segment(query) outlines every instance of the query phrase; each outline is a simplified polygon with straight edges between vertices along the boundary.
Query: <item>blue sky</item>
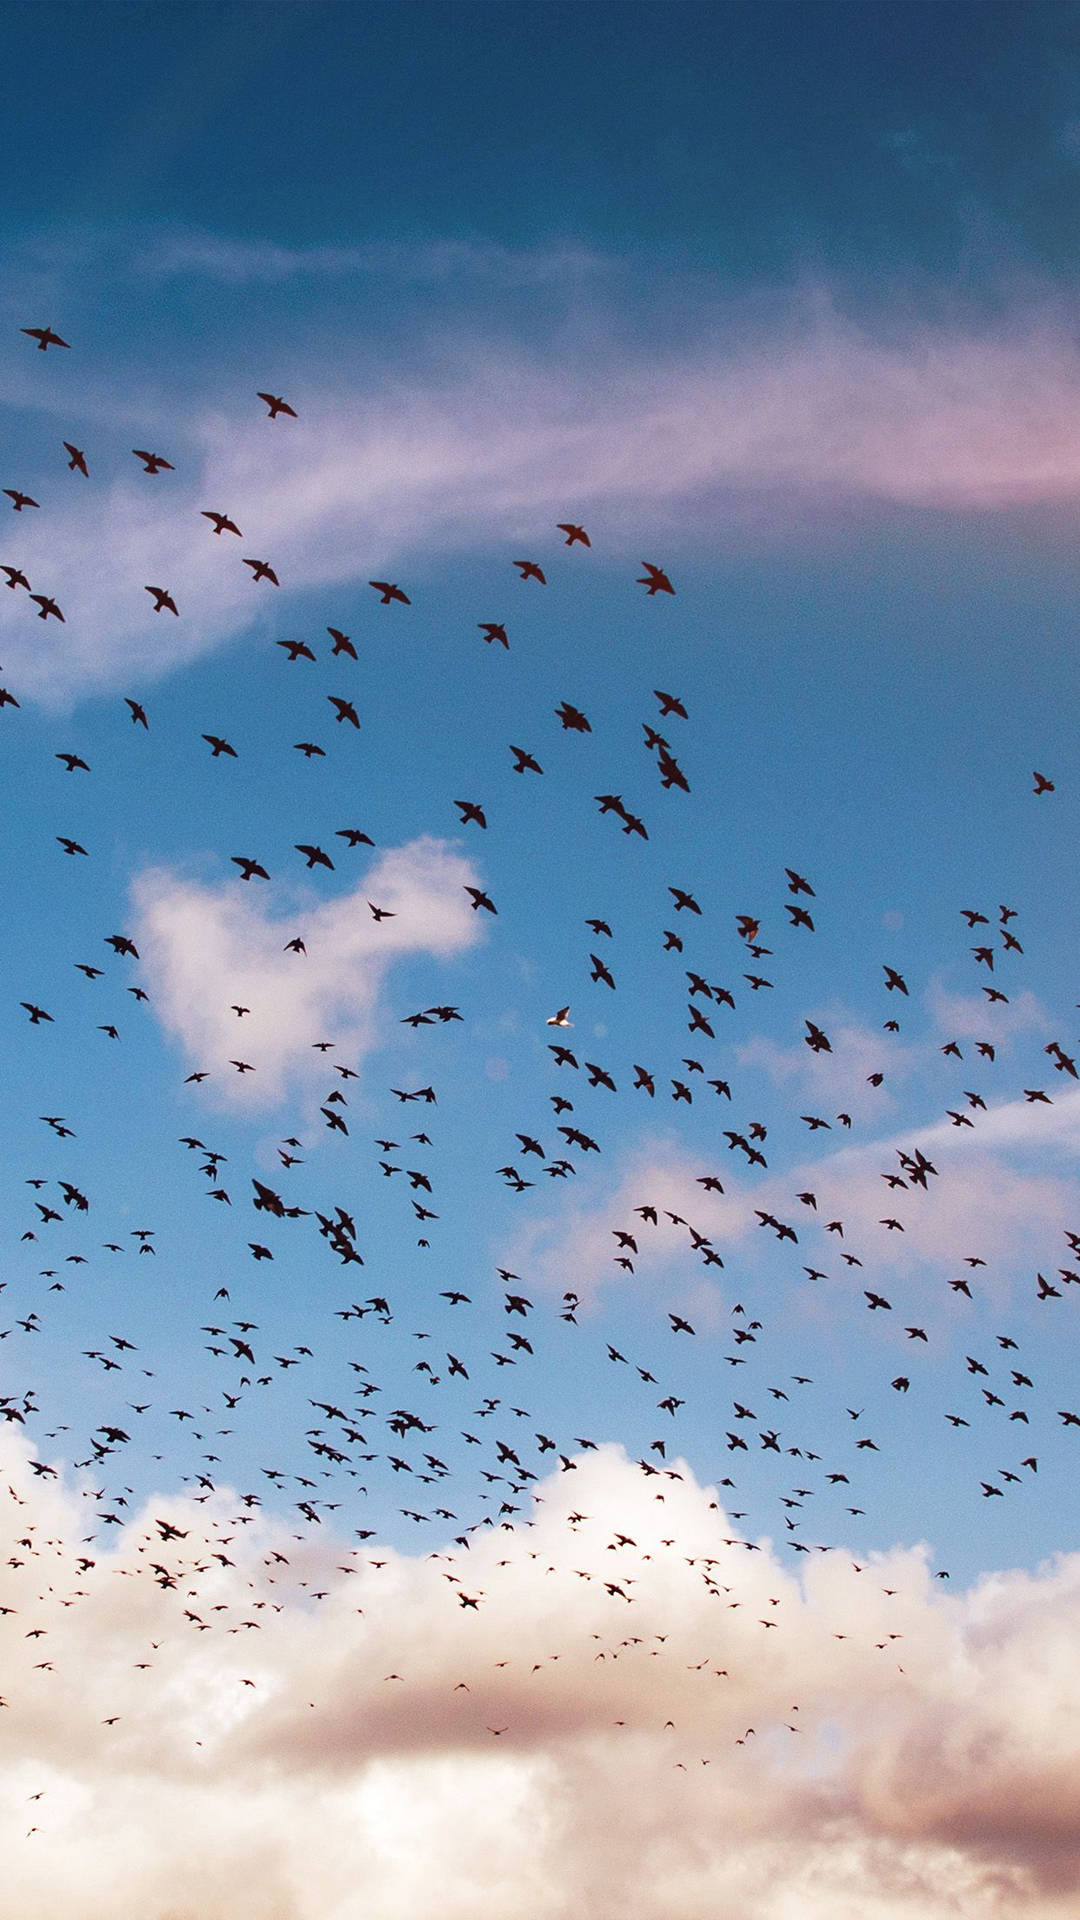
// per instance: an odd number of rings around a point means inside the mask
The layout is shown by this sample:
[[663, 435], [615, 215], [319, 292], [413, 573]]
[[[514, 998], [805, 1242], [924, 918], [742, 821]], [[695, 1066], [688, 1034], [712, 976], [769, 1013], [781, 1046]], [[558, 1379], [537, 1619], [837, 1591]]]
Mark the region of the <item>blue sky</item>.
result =
[[[0, 341], [3, 477], [0, 560], [64, 611], [41, 621], [24, 585], [0, 586], [4, 871], [3, 1366], [12, 1507], [10, 1781], [55, 1788], [51, 1862], [19, 1865], [25, 1910], [156, 1911], [172, 1868], [142, 1853], [114, 1807], [95, 1830], [86, 1796], [124, 1775], [155, 1830], [212, 1832], [197, 1911], [235, 1914], [267, 1833], [288, 1828], [290, 1853], [260, 1871], [250, 1913], [348, 1913], [346, 1885], [304, 1855], [327, 1766], [375, 1825], [424, 1805], [423, 1872], [464, 1920], [477, 1888], [452, 1836], [486, 1801], [558, 1822], [580, 1791], [581, 1825], [504, 1859], [505, 1919], [597, 1907], [587, 1843], [636, 1785], [659, 1809], [608, 1882], [636, 1920], [707, 1909], [737, 1884], [746, 1920], [787, 1912], [996, 1915], [999, 1882], [1029, 1920], [1069, 1911], [1037, 1807], [995, 1840], [1017, 1770], [1069, 1828], [1067, 1708], [1073, 1668], [1026, 1719], [1014, 1690], [1033, 1648], [1075, 1635], [1073, 1278], [1077, 1185], [1075, 606], [1080, 380], [1073, 255], [1080, 146], [1076, 7], [225, 5], [10, 8]], [[172, 1580], [201, 1608], [280, 1604], [244, 1714], [225, 1623], [182, 1616]], [[609, 1701], [591, 1642], [628, 1598], [659, 1662]], [[121, 1759], [101, 1749], [98, 1679], [151, 1642], [163, 1673], [132, 1700], [118, 1677]], [[671, 1772], [706, 1758], [774, 1859], [715, 1831], [716, 1805]], [[770, 1680], [710, 1598], [783, 1610]], [[73, 1693], [68, 1726], [23, 1640], [31, 1586]], [[626, 1530], [636, 1571], [595, 1618], [583, 1585], [612, 1570], [600, 1528]], [[904, 1658], [879, 1682], [882, 1590], [906, 1610]], [[738, 1689], [720, 1718], [687, 1676], [705, 1649]], [[673, 1892], [661, 1829], [702, 1846], [700, 1878]], [[393, 1848], [378, 1865], [379, 1914], [416, 1911]], [[153, 1748], [147, 1698], [193, 1702], [172, 1747]], [[977, 1795], [958, 1782], [964, 1742], [1006, 1756]], [[272, 1809], [255, 1754], [295, 1771], [294, 1798]], [[793, 1686], [805, 1695], [806, 1768], [785, 1758]], [[483, 1603], [449, 1633], [441, 1569]], [[340, 1207], [355, 1223], [356, 1264], [317, 1231]], [[120, 1891], [94, 1831], [138, 1860]], [[411, 1705], [381, 1705], [398, 1644]], [[733, 1754], [744, 1714], [766, 1729], [753, 1759]], [[469, 1783], [443, 1804], [430, 1783], [451, 1763]], [[663, 787], [657, 732], [689, 784]], [[49, 325], [70, 345], [38, 352], [24, 328]], [[257, 1180], [298, 1214], [253, 1210]]]

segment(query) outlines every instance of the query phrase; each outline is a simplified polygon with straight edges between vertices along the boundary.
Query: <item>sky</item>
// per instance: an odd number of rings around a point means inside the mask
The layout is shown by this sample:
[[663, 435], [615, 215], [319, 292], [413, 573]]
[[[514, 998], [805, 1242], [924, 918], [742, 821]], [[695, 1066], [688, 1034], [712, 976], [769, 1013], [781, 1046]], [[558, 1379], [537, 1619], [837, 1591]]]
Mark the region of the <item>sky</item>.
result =
[[9, 5], [0, 320], [0, 615], [2, 1140], [0, 1826], [11, 1896], [30, 1920], [77, 1908], [86, 1920], [404, 1920], [436, 1896], [449, 1918], [648, 1920], [1065, 1920], [1078, 1899], [1076, 1345], [1080, 1242], [1075, 605], [1080, 406], [1074, 243], [1080, 175], [1080, 11], [1074, 5], [342, 5], [337, 3]]

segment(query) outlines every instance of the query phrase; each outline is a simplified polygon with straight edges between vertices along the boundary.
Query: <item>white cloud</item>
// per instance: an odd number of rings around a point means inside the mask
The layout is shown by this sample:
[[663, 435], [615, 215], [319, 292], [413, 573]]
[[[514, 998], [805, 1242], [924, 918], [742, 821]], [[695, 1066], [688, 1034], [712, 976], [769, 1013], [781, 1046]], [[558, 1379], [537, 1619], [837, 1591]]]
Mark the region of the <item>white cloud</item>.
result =
[[[358, 887], [329, 901], [286, 904], [274, 882], [232, 880], [212, 888], [161, 869], [146, 870], [133, 880], [134, 933], [158, 1021], [181, 1045], [191, 1069], [208, 1071], [211, 1098], [253, 1109], [276, 1103], [289, 1085], [327, 1082], [333, 1061], [355, 1068], [382, 1037], [378, 999], [388, 968], [405, 954], [424, 953], [447, 961], [482, 937], [464, 889], [476, 877], [470, 863], [440, 840], [425, 837], [380, 854]], [[284, 950], [294, 936], [304, 939], [304, 954]], [[369, 901], [393, 916], [376, 922]], [[256, 1070], [248, 1074], [230, 1063], [238, 1057]], [[331, 1055], [314, 1050], [322, 1040], [334, 1043]], [[235, 1004], [250, 1010], [237, 1017]]]
[[[269, 1517], [238, 1529], [232, 1494], [152, 1502], [114, 1553], [86, 1540], [86, 1504], [54, 1482], [32, 1480], [24, 1446], [13, 1442], [4, 1463], [20, 1506], [5, 1505], [5, 1528], [39, 1544], [8, 1556], [0, 1578], [6, 1658], [0, 1752], [6, 1899], [30, 1920], [76, 1910], [82, 1920], [346, 1920], [362, 1907], [377, 1920], [407, 1920], [435, 1896], [447, 1920], [470, 1920], [484, 1904], [505, 1920], [589, 1913], [640, 1920], [734, 1912], [743, 1920], [945, 1920], [1063, 1920], [1077, 1908], [1080, 1555], [1036, 1572], [987, 1574], [970, 1592], [949, 1592], [918, 1549], [886, 1552], [855, 1566], [841, 1548], [811, 1557], [800, 1585], [762, 1543], [749, 1554], [682, 1461], [679, 1480], [645, 1476], [611, 1447], [542, 1483], [532, 1528], [481, 1530], [454, 1560], [351, 1551], [342, 1539], [299, 1540]], [[156, 1585], [148, 1560], [186, 1574], [176, 1589]], [[186, 1529], [184, 1541], [162, 1544], [154, 1515]], [[231, 1571], [209, 1557], [227, 1533]], [[75, 1552], [96, 1561], [77, 1575]]]

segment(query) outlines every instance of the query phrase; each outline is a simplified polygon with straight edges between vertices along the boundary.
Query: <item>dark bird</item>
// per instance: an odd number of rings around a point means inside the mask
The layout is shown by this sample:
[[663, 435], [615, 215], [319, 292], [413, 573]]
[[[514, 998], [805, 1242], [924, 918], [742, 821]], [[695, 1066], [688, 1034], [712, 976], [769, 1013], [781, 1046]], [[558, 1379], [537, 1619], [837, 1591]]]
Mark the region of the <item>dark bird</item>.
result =
[[26, 508], [39, 508], [39, 504], [34, 498], [16, 489], [4, 488], [3, 493], [12, 500], [14, 512], [20, 512]]
[[144, 472], [153, 475], [162, 470], [173, 471], [173, 464], [163, 457], [145, 450], [132, 449], [133, 456], [143, 462]]
[[241, 531], [232, 519], [226, 514], [212, 510], [201, 510], [201, 515], [212, 522], [214, 534], [219, 535], [225, 531], [242, 538]]
[[164, 610], [171, 612], [174, 616], [178, 616], [178, 610], [175, 602], [169, 590], [156, 586], [148, 585], [143, 589], [152, 596], [155, 602], [154, 611], [158, 613]]
[[591, 542], [584, 528], [574, 523], [557, 523], [557, 530], [562, 531], [566, 537], [564, 544], [570, 546], [576, 543], [591, 547]]
[[68, 471], [78, 471], [85, 477], [89, 477], [85, 454], [82, 450], [76, 447], [71, 443], [64, 441], [63, 445], [69, 456]]
[[238, 758], [236, 751], [227, 740], [219, 736], [204, 733], [201, 737], [212, 747], [212, 757], [217, 758], [223, 756]]
[[483, 809], [479, 804], [461, 800], [457, 800], [452, 803], [460, 810], [460, 824], [467, 824], [473, 822], [483, 829], [487, 828], [487, 820]]
[[661, 568], [651, 563], [642, 561], [646, 573], [635, 582], [645, 586], [650, 597], [661, 591], [674, 596], [675, 590], [666, 572]]
[[277, 574], [267, 561], [245, 557], [243, 563], [251, 568], [253, 584], [264, 579], [277, 588], [280, 584]]
[[331, 871], [334, 871], [334, 864], [332, 860], [321, 848], [303, 843], [296, 843], [296, 850], [300, 852], [305, 856], [308, 870], [313, 869], [317, 864]]
[[38, 350], [45, 351], [51, 346], [69, 348], [69, 343], [48, 327], [42, 328], [33, 327], [20, 329], [24, 334], [35, 340]]
[[669, 885], [668, 890], [673, 897], [676, 911], [688, 910], [698, 915], [702, 914], [702, 909], [692, 895], [680, 888]]
[[546, 584], [546, 576], [538, 564], [529, 560], [516, 560], [512, 563], [519, 571], [522, 582], [531, 578], [536, 580], [541, 584]]
[[294, 419], [298, 417], [294, 409], [282, 398], [263, 391], [258, 391], [257, 396], [265, 402], [268, 409], [268, 417], [272, 420], [283, 414]]
[[369, 585], [381, 594], [380, 605], [388, 605], [395, 601], [407, 605], [411, 604], [409, 598], [397, 584], [382, 581], [370, 580]]
[[543, 769], [531, 754], [517, 747], [511, 745], [509, 749], [515, 758], [514, 772], [522, 773], [527, 770], [542, 775]]

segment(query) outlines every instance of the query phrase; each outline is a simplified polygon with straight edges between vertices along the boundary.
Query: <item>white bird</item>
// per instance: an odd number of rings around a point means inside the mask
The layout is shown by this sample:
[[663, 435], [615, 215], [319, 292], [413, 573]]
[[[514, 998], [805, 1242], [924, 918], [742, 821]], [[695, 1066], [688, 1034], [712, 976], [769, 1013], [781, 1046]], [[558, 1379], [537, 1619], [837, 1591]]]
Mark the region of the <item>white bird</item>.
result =
[[569, 1004], [558, 1010], [555, 1015], [548, 1018], [546, 1024], [556, 1027], [569, 1028], [574, 1024], [568, 1019], [569, 1009]]

